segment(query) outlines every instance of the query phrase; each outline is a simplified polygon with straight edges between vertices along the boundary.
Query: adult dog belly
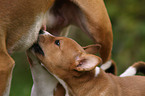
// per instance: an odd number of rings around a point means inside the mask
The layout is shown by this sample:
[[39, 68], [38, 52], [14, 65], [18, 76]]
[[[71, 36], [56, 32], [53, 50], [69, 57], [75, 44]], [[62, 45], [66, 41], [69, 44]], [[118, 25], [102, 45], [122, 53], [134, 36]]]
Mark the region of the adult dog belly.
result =
[[24, 23], [20, 26], [16, 26], [15, 28], [15, 25], [12, 29], [16, 28], [15, 30], [11, 30], [8, 32], [7, 41], [6, 39], [7, 43], [7, 49], [10, 54], [11, 54], [16, 51], [24, 51], [30, 47], [37, 39], [39, 32], [40, 28], [41, 28], [44, 15], [45, 14], [40, 14], [34, 18], [34, 19], [33, 21], [31, 17], [30, 20], [31, 21], [25, 21], [21, 23]]

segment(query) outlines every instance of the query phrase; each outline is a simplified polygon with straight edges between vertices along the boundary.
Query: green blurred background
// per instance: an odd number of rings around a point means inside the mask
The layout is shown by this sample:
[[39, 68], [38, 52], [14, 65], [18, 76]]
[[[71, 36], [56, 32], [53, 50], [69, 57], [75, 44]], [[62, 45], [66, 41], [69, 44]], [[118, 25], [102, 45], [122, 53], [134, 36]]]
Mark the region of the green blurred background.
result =
[[[117, 63], [118, 70], [118, 74], [122, 73], [127, 67], [137, 61], [145, 61], [145, 0], [105, 0], [105, 2], [112, 24], [113, 31], [114, 37], [114, 42], [113, 46], [112, 55], [113, 60]], [[12, 56], [16, 62], [16, 64], [13, 73], [12, 84], [10, 96], [30, 96], [31, 89], [32, 85], [32, 79], [30, 70], [29, 65], [27, 61], [25, 53], [16, 53]], [[73, 38], [83, 46], [87, 45], [92, 44], [92, 41], [82, 32], [77, 28], [72, 26], [71, 31], [69, 34], [69, 37]]]

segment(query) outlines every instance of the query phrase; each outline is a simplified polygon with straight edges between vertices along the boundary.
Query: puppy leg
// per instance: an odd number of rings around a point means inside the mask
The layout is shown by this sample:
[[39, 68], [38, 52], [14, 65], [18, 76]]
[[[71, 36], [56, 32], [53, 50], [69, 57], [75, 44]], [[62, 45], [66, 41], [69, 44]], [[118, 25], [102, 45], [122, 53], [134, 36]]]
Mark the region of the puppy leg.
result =
[[6, 44], [5, 39], [2, 33], [0, 33], [0, 47], [1, 45], [0, 50], [0, 96], [9, 96], [10, 85], [11, 83], [12, 72], [14, 65], [15, 62], [14, 61], [9, 55], [6, 49], [6, 45], [4, 44]]

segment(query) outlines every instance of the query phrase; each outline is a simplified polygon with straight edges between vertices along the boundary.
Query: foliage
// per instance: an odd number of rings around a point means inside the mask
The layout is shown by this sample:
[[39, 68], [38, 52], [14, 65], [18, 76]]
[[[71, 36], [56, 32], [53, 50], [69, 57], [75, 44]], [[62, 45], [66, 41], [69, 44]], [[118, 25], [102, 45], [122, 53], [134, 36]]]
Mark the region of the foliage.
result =
[[115, 60], [118, 66], [118, 69], [119, 73], [124, 71], [127, 67], [137, 61], [145, 61], [145, 15], [144, 11], [145, 7], [144, 8], [145, 1], [143, 0], [138, 1], [136, 0], [110, 0], [105, 0], [107, 9], [111, 19], [112, 23], [113, 30], [114, 36], [114, 44], [112, 54], [113, 59]]

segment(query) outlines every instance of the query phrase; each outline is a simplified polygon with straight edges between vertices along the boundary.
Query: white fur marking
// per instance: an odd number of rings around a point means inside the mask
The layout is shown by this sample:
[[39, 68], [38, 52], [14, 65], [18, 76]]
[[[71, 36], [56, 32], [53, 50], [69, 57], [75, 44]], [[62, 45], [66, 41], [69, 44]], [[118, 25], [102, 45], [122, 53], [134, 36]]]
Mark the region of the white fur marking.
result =
[[43, 68], [44, 67], [40, 65], [44, 65], [42, 63], [40, 64], [36, 57], [32, 54], [29, 54], [29, 56], [33, 62], [31, 63], [33, 63], [31, 67], [32, 76], [33, 78], [33, 83], [34, 81], [31, 93], [31, 96], [49, 96], [47, 95], [51, 96], [54, 96], [54, 91], [58, 82], [58, 81], [53, 75]]
[[11, 74], [11, 75], [8, 79], [8, 81], [5, 92], [4, 92], [3, 96], [9, 96], [11, 84], [12, 75], [12, 71]]
[[110, 60], [105, 63], [101, 65], [101, 69], [103, 70], [107, 70], [106, 69], [110, 68], [110, 67], [112, 63], [112, 61]]
[[65, 82], [61, 79], [55, 75], [53, 76], [56, 77], [57, 80], [62, 84], [65, 89], [66, 93], [65, 96], [69, 96], [68, 88]]
[[100, 68], [98, 67], [96, 67], [95, 70], [95, 77], [97, 77], [98, 76], [100, 72]]
[[51, 35], [49, 36], [55, 37], [53, 35], [48, 32], [43, 30], [44, 32], [43, 36], [44, 35]]
[[125, 72], [120, 75], [120, 77], [133, 76], [135, 75], [137, 70], [135, 69], [137, 68], [135, 68], [131, 66], [131, 67], [128, 68]]
[[32, 89], [31, 96], [48, 96], [49, 93], [49, 96], [53, 96], [54, 95], [54, 91], [56, 87], [58, 82], [53, 75], [52, 75], [40, 65], [33, 65], [33, 67], [31, 67], [32, 74], [33, 78], [33, 82], [34, 82]]

